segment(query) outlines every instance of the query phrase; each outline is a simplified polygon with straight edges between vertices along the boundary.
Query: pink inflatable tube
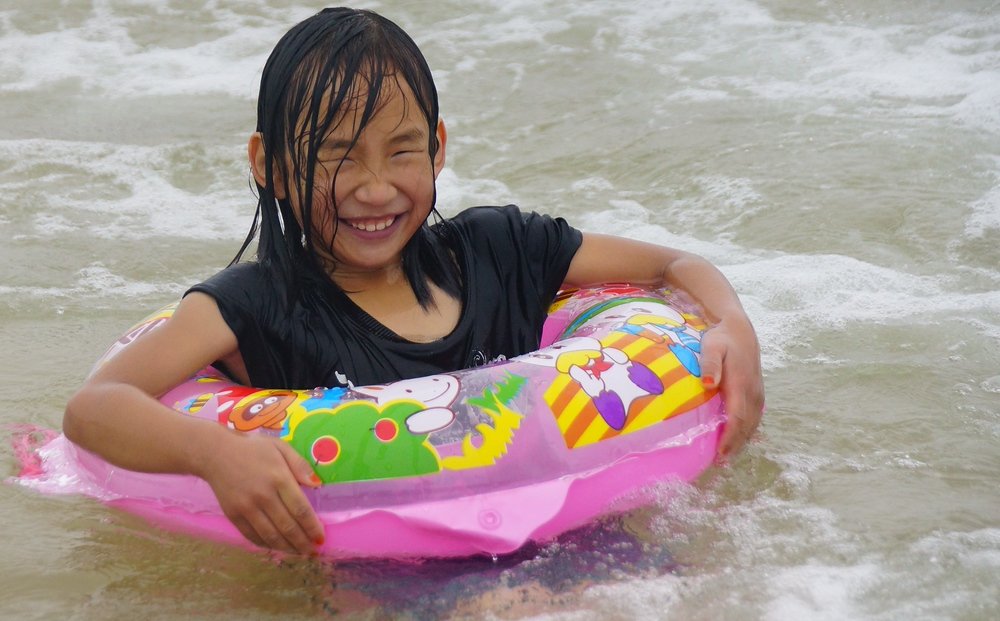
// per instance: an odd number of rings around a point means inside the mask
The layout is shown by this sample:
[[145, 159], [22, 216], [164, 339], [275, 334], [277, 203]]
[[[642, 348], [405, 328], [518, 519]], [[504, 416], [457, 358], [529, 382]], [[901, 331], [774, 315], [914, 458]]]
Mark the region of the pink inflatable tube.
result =
[[[692, 480], [713, 461], [724, 416], [720, 395], [701, 386], [699, 360], [701, 336], [706, 327], [692, 306], [671, 293], [625, 286], [608, 286], [565, 293], [554, 304], [544, 328], [541, 349], [526, 355], [473, 369], [375, 386], [298, 391], [259, 389], [236, 385], [211, 367], [164, 395], [161, 401], [183, 415], [208, 419], [243, 432], [271, 434], [288, 442], [312, 464], [325, 485], [306, 492], [325, 527], [326, 539], [320, 554], [336, 557], [439, 557], [510, 553], [530, 540], [544, 541], [611, 511], [627, 509], [645, 501], [642, 489], [668, 479]], [[117, 468], [58, 435], [39, 448], [16, 482], [44, 493], [83, 494], [138, 515], [164, 528], [237, 544], [249, 545], [223, 514], [208, 484], [192, 476], [144, 474]], [[147, 318], [113, 345], [102, 361], [169, 318], [169, 309]]]

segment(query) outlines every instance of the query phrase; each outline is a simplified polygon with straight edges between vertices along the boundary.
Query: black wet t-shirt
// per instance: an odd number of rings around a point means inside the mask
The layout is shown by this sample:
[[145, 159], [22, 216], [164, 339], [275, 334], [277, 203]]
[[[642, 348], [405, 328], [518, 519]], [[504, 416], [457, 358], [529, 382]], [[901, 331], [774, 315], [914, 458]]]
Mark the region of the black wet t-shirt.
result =
[[324, 283], [302, 293], [290, 304], [284, 288], [258, 263], [241, 263], [224, 270], [188, 291], [201, 291], [215, 298], [224, 320], [234, 332], [252, 385], [288, 389], [375, 384], [445, 372], [520, 355], [537, 348], [546, 313], [582, 240], [581, 234], [560, 218], [522, 212], [514, 206], [471, 208], [452, 218], [455, 256], [462, 270], [463, 287], [462, 311], [458, 324], [449, 335], [430, 343], [416, 343], [400, 338], [363, 311], [336, 287]]

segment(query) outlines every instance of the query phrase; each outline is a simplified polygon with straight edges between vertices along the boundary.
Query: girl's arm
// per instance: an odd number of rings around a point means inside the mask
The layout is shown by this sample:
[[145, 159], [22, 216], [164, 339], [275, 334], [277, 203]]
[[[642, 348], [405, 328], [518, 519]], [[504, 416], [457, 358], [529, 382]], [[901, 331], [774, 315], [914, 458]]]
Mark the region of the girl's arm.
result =
[[193, 474], [209, 482], [225, 514], [245, 536], [256, 544], [290, 552], [310, 553], [322, 541], [323, 529], [298, 484], [317, 486], [319, 482], [309, 465], [286, 442], [261, 436], [245, 436], [208, 421], [179, 415], [155, 399], [210, 363], [237, 352], [237, 340], [221, 316], [214, 299], [200, 292], [186, 295], [169, 321], [139, 338], [98, 369], [67, 403], [63, 424], [65, 434], [73, 442], [120, 467], [141, 472]]
[[713, 326], [705, 336], [701, 356], [702, 380], [708, 388], [720, 385], [726, 405], [728, 420], [719, 445], [719, 455], [722, 459], [739, 452], [760, 424], [764, 402], [764, 393], [759, 346], [754, 330], [735, 292], [722, 273], [704, 259], [686, 252], [628, 239], [598, 234], [584, 234], [582, 244], [572, 261], [564, 282], [569, 286], [584, 286], [606, 282], [627, 282], [638, 285], [674, 287], [686, 291], [701, 306]]

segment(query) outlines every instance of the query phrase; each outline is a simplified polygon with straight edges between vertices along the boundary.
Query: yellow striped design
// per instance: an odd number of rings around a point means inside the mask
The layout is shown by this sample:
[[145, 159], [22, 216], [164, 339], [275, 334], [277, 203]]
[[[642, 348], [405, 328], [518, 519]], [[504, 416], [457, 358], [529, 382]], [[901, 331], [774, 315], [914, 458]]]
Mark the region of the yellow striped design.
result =
[[627, 340], [634, 337], [633, 335], [626, 333], [612, 331], [602, 339], [599, 340], [604, 347], [620, 348], [619, 343], [624, 340]]
[[633, 360], [646, 350], [655, 345], [652, 341], [644, 338], [639, 338], [622, 349], [626, 353], [630, 360]]
[[594, 443], [600, 440], [609, 429], [609, 427], [605, 421], [601, 416], [597, 416], [580, 436], [573, 448]]
[[688, 375], [667, 388], [663, 394], [659, 395], [638, 412], [630, 416], [630, 422], [621, 433], [626, 433], [643, 428], [664, 420], [675, 414], [679, 407], [704, 391], [699, 378]]
[[551, 406], [560, 395], [565, 388], [574, 381], [567, 375], [565, 374], [559, 374], [550, 386], [545, 392], [543, 397], [547, 404]]
[[665, 347], [664, 347], [661, 355], [647, 365], [653, 373], [662, 378], [681, 365], [676, 356]]
[[[591, 399], [581, 388], [577, 388], [573, 397], [559, 416], [558, 421], [560, 429], [564, 436], [569, 428], [581, 413], [585, 407], [591, 403]], [[602, 425], [606, 426], [601, 418], [597, 417], [600, 421]]]

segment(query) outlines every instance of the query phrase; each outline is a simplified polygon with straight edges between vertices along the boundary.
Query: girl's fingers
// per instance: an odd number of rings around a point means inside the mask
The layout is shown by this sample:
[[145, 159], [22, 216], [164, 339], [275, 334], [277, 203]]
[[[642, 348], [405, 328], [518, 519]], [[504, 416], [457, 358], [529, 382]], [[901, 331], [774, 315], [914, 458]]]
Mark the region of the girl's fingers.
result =
[[[296, 487], [279, 487], [278, 493], [285, 507], [303, 533], [311, 548], [321, 546], [325, 539], [325, 531], [308, 500], [300, 488]], [[279, 450], [299, 484], [318, 487], [323, 484], [310, 465], [288, 444], [284, 442], [278, 442]], [[304, 552], [308, 553], [311, 549]]]
[[296, 549], [276, 527], [271, 518], [262, 510], [253, 514], [245, 519], [250, 525], [263, 547], [290, 553], [297, 553]]
[[[243, 516], [234, 516], [230, 519], [244, 537], [258, 546], [295, 554], [313, 554], [317, 546], [322, 544], [322, 527], [316, 519], [316, 525], [319, 535], [309, 533], [300, 523], [296, 511], [300, 516], [306, 513], [315, 518], [311, 507], [297, 486], [291, 485], [284, 491], [279, 490], [273, 500]], [[296, 493], [303, 498], [295, 498]]]
[[763, 391], [760, 375], [759, 359], [745, 354], [756, 351], [755, 340], [752, 347], [745, 344], [742, 348], [735, 349], [737, 333], [731, 333], [720, 327], [708, 332], [703, 340], [701, 362], [703, 383], [707, 388], [722, 387], [727, 419], [719, 444], [718, 455], [723, 459], [739, 452], [754, 434], [761, 420], [763, 404]]
[[256, 531], [247, 520], [241, 517], [234, 517], [230, 519], [234, 525], [245, 538], [254, 544], [260, 547], [265, 547], [265, 543], [259, 536]]
[[272, 517], [272, 521], [285, 538], [294, 545], [297, 551], [302, 554], [309, 554], [324, 543], [325, 538], [323, 527], [310, 504], [300, 488], [296, 486], [278, 488], [278, 496], [282, 503], [280, 507], [275, 509]]
[[739, 393], [730, 395], [728, 390], [725, 399], [727, 418], [717, 453], [722, 457], [727, 457], [738, 452], [743, 446], [748, 438], [745, 421], [744, 405], [745, 401]]
[[302, 485], [315, 488], [321, 486], [322, 482], [309, 463], [298, 454], [287, 442], [279, 441], [276, 445], [283, 457], [296, 480]]
[[762, 419], [763, 401], [763, 396], [759, 381], [732, 372], [728, 374], [730, 382], [724, 388], [724, 398], [727, 416], [727, 422], [720, 441], [719, 456], [725, 457], [739, 452], [755, 433]]
[[309, 464], [297, 454], [291, 446], [276, 438], [242, 437], [233, 443], [220, 447], [219, 454], [224, 455], [206, 467], [206, 479], [212, 487], [225, 514], [248, 540], [260, 546], [293, 553], [310, 554], [324, 541], [324, 529], [300, 485], [300, 481], [314, 487], [318, 482]]
[[725, 357], [725, 348], [720, 339], [712, 338], [712, 333], [710, 330], [706, 335], [702, 343], [702, 350], [700, 358], [701, 376], [702, 381], [706, 388], [712, 389], [718, 386], [722, 380], [722, 375], [723, 361]]

